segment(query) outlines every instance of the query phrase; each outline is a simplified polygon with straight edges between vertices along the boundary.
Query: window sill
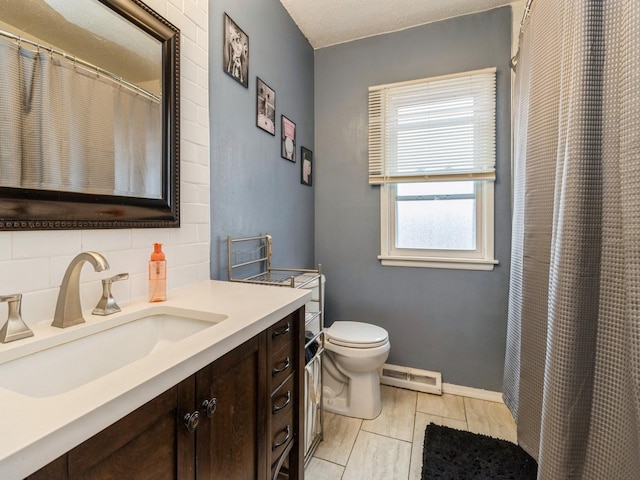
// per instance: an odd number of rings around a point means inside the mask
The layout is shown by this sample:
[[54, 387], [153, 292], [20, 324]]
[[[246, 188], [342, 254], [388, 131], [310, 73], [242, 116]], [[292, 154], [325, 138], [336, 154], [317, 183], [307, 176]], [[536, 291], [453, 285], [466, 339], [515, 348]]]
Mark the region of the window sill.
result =
[[452, 269], [466, 270], [487, 271], [493, 271], [495, 265], [499, 264], [498, 260], [478, 259], [446, 258], [436, 258], [412, 257], [379, 255], [378, 258], [383, 266], [393, 266], [408, 267], [429, 268]]

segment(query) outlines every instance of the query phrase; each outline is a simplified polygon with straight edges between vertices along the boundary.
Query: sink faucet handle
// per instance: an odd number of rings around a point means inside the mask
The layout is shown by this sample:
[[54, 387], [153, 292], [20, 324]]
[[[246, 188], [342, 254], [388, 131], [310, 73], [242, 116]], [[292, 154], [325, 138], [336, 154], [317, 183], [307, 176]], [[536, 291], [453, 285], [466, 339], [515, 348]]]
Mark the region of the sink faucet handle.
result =
[[127, 273], [120, 273], [110, 278], [102, 280], [103, 284], [106, 282], [115, 282], [125, 280], [129, 278], [129, 274]]
[[102, 280], [103, 293], [101, 298], [92, 312], [95, 315], [99, 315], [106, 316], [121, 311], [120, 307], [117, 304], [111, 292], [111, 286], [113, 282], [125, 280], [129, 278], [129, 273], [122, 273], [109, 278], [107, 278]]
[[21, 316], [21, 306], [22, 294], [12, 294], [14, 295], [0, 296], [0, 302], [7, 302], [8, 306], [8, 317], [5, 323], [0, 330], [0, 342], [5, 343], [33, 336], [34, 334], [24, 322]]

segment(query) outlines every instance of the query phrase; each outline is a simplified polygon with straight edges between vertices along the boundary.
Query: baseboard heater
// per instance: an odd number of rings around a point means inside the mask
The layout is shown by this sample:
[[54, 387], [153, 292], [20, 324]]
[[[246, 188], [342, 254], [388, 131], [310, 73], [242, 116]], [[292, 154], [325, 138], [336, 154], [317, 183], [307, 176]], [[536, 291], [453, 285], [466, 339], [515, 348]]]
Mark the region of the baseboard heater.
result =
[[399, 366], [388, 364], [384, 364], [382, 368], [381, 383], [387, 385], [398, 387], [421, 392], [442, 395], [442, 373]]

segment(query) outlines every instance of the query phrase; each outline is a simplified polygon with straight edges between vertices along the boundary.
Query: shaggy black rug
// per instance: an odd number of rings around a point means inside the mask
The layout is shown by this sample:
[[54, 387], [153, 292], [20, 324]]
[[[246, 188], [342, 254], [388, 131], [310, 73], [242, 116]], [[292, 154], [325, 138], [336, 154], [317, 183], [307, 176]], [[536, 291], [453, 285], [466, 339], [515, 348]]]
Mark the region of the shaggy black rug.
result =
[[457, 480], [478, 480], [482, 479], [515, 480], [535, 480], [537, 476], [537, 462], [519, 446], [507, 441], [497, 439], [487, 436], [453, 429], [431, 423], [427, 427], [425, 434], [423, 458], [422, 480], [440, 479]]

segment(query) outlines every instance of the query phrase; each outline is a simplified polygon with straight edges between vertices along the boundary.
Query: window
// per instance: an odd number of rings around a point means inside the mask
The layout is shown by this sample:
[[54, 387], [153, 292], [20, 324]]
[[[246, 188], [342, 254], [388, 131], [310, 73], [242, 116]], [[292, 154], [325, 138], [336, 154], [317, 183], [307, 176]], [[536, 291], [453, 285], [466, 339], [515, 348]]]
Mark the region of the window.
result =
[[495, 69], [369, 88], [369, 183], [381, 185], [381, 260], [384, 265], [417, 266], [491, 270], [496, 262], [493, 257], [493, 185], [495, 178]]

